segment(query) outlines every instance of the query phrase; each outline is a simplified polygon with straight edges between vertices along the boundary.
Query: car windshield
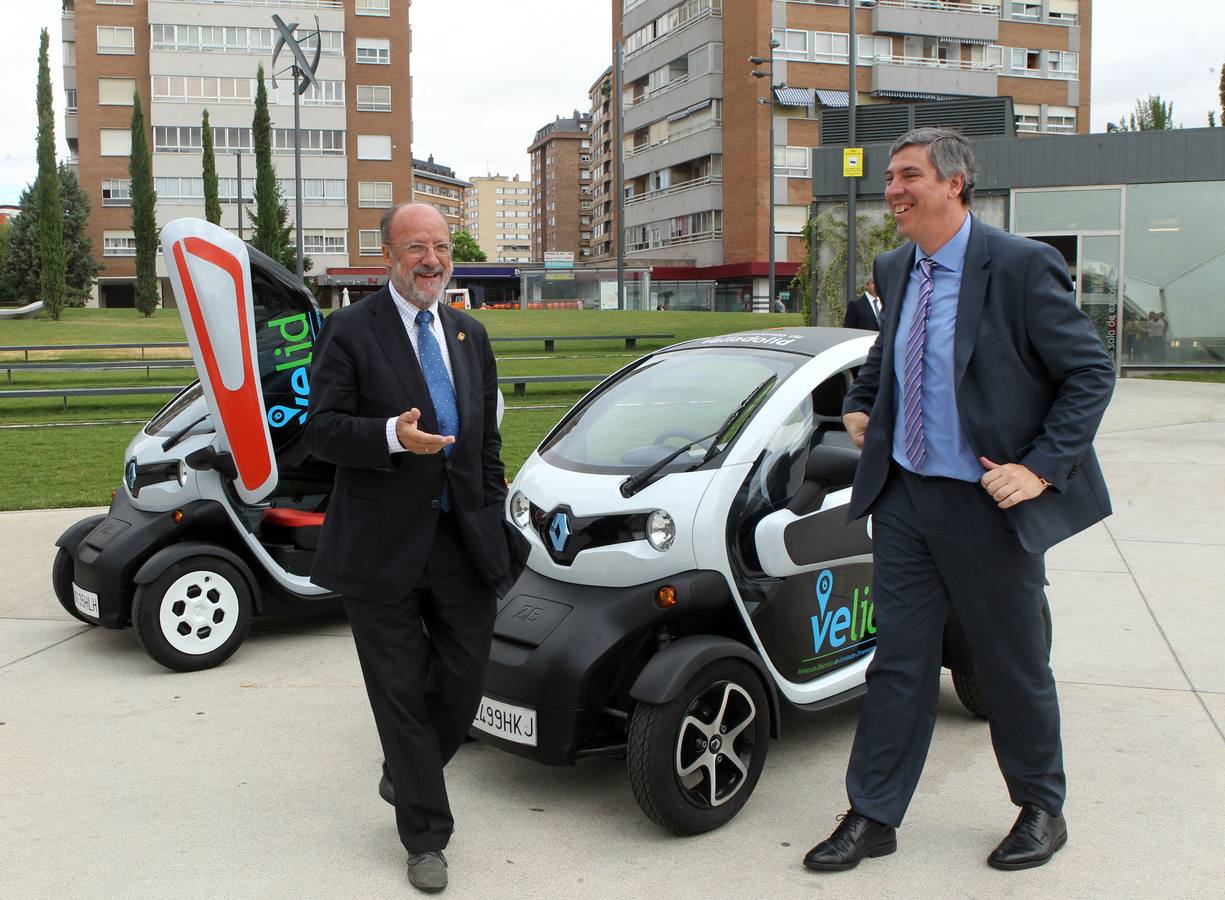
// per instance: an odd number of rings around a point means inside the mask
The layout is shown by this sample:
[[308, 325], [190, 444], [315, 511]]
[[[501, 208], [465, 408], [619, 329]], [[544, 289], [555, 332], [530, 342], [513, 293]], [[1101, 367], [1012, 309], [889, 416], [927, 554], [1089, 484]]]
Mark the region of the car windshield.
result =
[[[769, 390], [763, 390], [718, 438], [721, 447], [731, 442], [774, 389], [802, 364], [806, 357], [783, 352], [720, 347], [659, 354], [617, 380], [578, 408], [541, 448], [541, 454], [549, 463], [573, 470], [613, 474], [632, 473], [660, 461], [686, 443], [716, 432], [753, 390], [773, 379]], [[699, 463], [711, 447], [707, 439], [679, 456], [663, 471], [677, 471]]]

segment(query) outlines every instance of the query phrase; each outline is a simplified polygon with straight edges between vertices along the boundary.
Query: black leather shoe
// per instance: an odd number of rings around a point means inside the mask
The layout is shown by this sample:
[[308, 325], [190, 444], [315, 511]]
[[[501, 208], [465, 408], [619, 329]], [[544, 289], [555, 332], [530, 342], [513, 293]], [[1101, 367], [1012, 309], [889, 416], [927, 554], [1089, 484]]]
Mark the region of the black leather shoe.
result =
[[379, 796], [386, 802], [391, 805], [395, 806], [396, 800], [394, 786], [390, 778], [385, 763], [384, 765], [378, 787]]
[[897, 846], [896, 833], [894, 828], [863, 816], [851, 810], [839, 817], [840, 823], [829, 838], [812, 848], [804, 858], [804, 867], [819, 871], [843, 871], [855, 868], [864, 857], [875, 858], [895, 853]]
[[1041, 809], [1031, 805], [1024, 805], [1009, 834], [988, 857], [989, 866], [1003, 870], [1018, 870], [1044, 865], [1067, 841], [1067, 829], [1065, 819], [1061, 816], [1053, 816]]

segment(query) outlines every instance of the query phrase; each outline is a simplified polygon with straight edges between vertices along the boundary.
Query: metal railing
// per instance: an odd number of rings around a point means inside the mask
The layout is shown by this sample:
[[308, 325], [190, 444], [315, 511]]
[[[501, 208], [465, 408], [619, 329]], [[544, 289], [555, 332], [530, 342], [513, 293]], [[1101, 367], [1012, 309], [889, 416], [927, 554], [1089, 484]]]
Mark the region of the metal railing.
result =
[[893, 56], [887, 59], [879, 59], [874, 62], [904, 66], [949, 69], [993, 73], [998, 73], [1001, 69], [1000, 64], [995, 63], [953, 60], [924, 57]]
[[958, 2], [951, 0], [876, 0], [876, 6], [953, 12], [988, 16], [998, 18], [1002, 6], [978, 3]]
[[647, 192], [625, 199], [626, 206], [636, 203], [656, 199], [694, 189], [711, 184], [722, 184], [722, 176], [707, 176], [676, 184], [665, 188]]
[[343, 10], [345, 6], [345, 0], [163, 0], [163, 2], [172, 2], [197, 5], [225, 5], [255, 7], [274, 7], [325, 9], [338, 9]]

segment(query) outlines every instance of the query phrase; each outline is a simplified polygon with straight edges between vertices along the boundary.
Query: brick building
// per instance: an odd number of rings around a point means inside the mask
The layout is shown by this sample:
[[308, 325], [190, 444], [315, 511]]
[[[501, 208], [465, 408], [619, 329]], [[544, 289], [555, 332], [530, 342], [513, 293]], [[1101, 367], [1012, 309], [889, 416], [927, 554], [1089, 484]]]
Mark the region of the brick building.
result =
[[472, 187], [470, 183], [456, 177], [454, 170], [435, 162], [432, 154], [426, 160], [412, 159], [413, 179], [412, 198], [414, 202], [428, 203], [442, 214], [452, 234], [463, 228], [463, 200], [465, 189]]
[[559, 117], [538, 130], [528, 150], [531, 159], [533, 259], [541, 260], [546, 251], [572, 252], [576, 260], [590, 256], [592, 218], [591, 213], [592, 188], [591, 183], [591, 116], [575, 110], [569, 118]]

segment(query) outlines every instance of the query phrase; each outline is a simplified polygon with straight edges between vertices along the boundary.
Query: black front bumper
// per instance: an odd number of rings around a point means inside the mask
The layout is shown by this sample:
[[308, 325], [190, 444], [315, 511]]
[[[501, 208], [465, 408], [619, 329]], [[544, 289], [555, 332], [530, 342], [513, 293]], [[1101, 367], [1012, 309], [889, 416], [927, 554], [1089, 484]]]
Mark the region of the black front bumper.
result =
[[198, 500], [181, 507], [182, 520], [175, 522], [175, 511], [157, 512], [138, 509], [122, 489], [116, 495], [106, 516], [77, 541], [58, 541], [73, 558], [73, 581], [80, 588], [98, 594], [98, 624], [112, 628], [122, 628], [128, 624], [136, 586], [133, 579], [141, 564], [161, 548], [191, 532], [225, 526], [225, 511], [214, 501]]
[[[485, 681], [485, 697], [536, 712], [535, 747], [474, 730], [474, 735], [507, 751], [549, 764], [571, 765], [577, 757], [624, 739], [629, 689], [648, 658], [670, 637], [701, 631], [733, 609], [726, 579], [716, 571], [688, 571], [662, 580], [615, 588], [578, 585], [545, 577], [528, 568], [500, 603]], [[663, 610], [655, 602], [657, 589], [667, 584], [677, 589], [677, 605]]]

